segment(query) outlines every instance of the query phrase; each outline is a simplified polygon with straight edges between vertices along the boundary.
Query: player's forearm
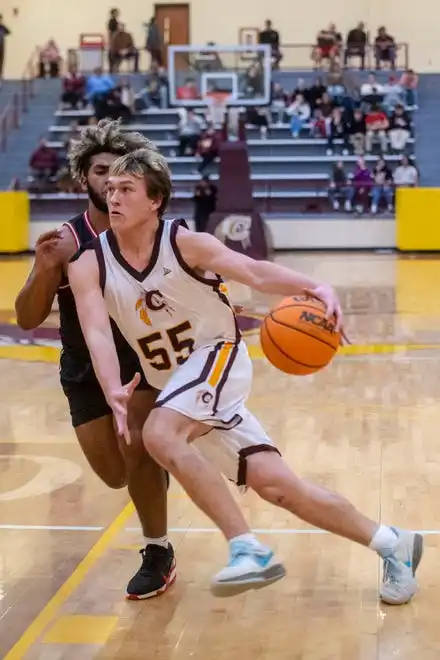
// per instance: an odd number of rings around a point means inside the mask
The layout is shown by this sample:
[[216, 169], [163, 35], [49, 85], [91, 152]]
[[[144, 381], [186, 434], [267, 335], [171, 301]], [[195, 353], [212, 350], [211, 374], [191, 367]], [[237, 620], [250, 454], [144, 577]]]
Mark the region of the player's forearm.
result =
[[107, 401], [111, 400], [112, 393], [121, 389], [120, 367], [115, 345], [109, 324], [108, 331], [103, 328], [83, 328], [85, 339], [89, 350], [96, 375], [103, 391]]
[[289, 269], [283, 266], [269, 262], [263, 261], [258, 261], [253, 264], [250, 286], [255, 289], [264, 293], [278, 295], [299, 295], [304, 294], [304, 289], [314, 289], [322, 283], [305, 275]]
[[44, 271], [34, 270], [29, 277], [25, 285], [17, 297], [15, 304], [17, 323], [21, 328], [26, 330], [35, 329], [45, 321], [51, 310], [59, 286], [61, 281], [62, 274], [60, 269], [49, 271]]

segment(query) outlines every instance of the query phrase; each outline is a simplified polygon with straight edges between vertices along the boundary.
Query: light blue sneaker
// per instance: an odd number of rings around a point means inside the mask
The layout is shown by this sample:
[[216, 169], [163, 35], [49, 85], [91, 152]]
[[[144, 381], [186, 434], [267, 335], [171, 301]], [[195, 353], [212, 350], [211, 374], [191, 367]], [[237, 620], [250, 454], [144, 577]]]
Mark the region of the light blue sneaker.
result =
[[220, 597], [232, 596], [253, 589], [263, 588], [283, 578], [286, 573], [284, 566], [276, 560], [273, 552], [261, 544], [255, 544], [244, 541], [236, 541], [231, 544], [231, 552], [229, 564], [213, 577], [211, 584], [211, 589], [214, 595]]
[[386, 603], [392, 605], [400, 605], [409, 602], [416, 592], [417, 588], [417, 583], [415, 574], [421, 560], [423, 552], [423, 537], [419, 534], [399, 530], [393, 527], [392, 529], [398, 537], [399, 541], [392, 555], [383, 558], [383, 579], [380, 591], [381, 600]]

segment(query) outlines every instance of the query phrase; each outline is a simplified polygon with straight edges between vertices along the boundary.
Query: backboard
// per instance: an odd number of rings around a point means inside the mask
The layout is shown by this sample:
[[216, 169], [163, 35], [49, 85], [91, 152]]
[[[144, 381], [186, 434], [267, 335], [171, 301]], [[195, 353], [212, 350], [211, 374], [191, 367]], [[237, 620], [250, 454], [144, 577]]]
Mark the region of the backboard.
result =
[[265, 105], [270, 102], [271, 84], [271, 53], [269, 45], [246, 45], [226, 46], [210, 44], [204, 46], [181, 45], [168, 47], [168, 66], [170, 101], [171, 106], [199, 107], [208, 105], [210, 98], [220, 95], [227, 98], [227, 106], [254, 106]]

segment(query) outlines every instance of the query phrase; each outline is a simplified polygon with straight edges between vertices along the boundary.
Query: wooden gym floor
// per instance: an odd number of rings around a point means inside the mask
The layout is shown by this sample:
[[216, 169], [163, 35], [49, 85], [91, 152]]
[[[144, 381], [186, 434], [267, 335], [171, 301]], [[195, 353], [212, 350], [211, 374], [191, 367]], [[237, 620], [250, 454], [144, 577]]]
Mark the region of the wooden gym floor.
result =
[[314, 529], [248, 494], [241, 501], [250, 522], [285, 560], [288, 578], [267, 589], [228, 600], [215, 600], [209, 592], [209, 578], [226, 560], [226, 546], [219, 534], [174, 483], [169, 496], [170, 535], [177, 554], [178, 580], [168, 594], [144, 603], [126, 602], [124, 596], [125, 584], [139, 565], [140, 529], [125, 491], [110, 491], [92, 474], [77, 446], [58, 381], [57, 364], [58, 350], [49, 339], [32, 340], [14, 337], [13, 300], [28, 271], [30, 259], [0, 261], [0, 477], [0, 657], [4, 660], [87, 660], [91, 658], [133, 660], [386, 660], [439, 660], [438, 605], [440, 598], [440, 377], [440, 261], [433, 259], [402, 259], [390, 254], [312, 254], [281, 256], [278, 260], [338, 285], [347, 315], [347, 329], [354, 345], [341, 352], [330, 368], [313, 377], [293, 378], [277, 372], [262, 359], [255, 330], [268, 301], [254, 299], [243, 320], [255, 360], [255, 377], [250, 406], [279, 444], [290, 464], [299, 472], [345, 494], [369, 516], [426, 533], [426, 553], [419, 572], [420, 592], [410, 605], [394, 609], [378, 603], [379, 562], [373, 553]]

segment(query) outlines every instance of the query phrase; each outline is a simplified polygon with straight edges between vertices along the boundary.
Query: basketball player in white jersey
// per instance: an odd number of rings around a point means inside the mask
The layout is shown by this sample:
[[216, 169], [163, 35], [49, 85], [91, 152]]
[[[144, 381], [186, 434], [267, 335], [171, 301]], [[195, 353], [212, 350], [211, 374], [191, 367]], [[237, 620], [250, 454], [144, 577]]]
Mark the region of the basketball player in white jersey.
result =
[[84, 334], [100, 384], [113, 411], [118, 430], [130, 442], [127, 426], [127, 403], [140, 377], [123, 386], [109, 321], [109, 314], [139, 357], [146, 379], [161, 392], [143, 429], [143, 440], [150, 455], [176, 478], [196, 505], [220, 528], [229, 543], [230, 561], [212, 580], [213, 593], [226, 596], [269, 584], [285, 576], [284, 566], [251, 532], [221, 473], [238, 484], [253, 488], [263, 499], [288, 510], [310, 524], [355, 541], [377, 552], [385, 563], [380, 595], [387, 604], [402, 604], [410, 600], [416, 591], [415, 572], [422, 556], [422, 536], [370, 521], [343, 497], [295, 476], [254, 416], [244, 407], [251, 385], [252, 367], [221, 277], [236, 281], [266, 293], [286, 296], [307, 293], [325, 302], [329, 316], [335, 313], [340, 326], [341, 310], [333, 288], [276, 264], [254, 260], [230, 250], [211, 235], [191, 233], [182, 221], [162, 220], [171, 192], [170, 173], [164, 158], [156, 152], [143, 149], [115, 160], [110, 171], [107, 200], [109, 204], [111, 229], [101, 234], [89, 248], [76, 255], [69, 265], [69, 279]]

